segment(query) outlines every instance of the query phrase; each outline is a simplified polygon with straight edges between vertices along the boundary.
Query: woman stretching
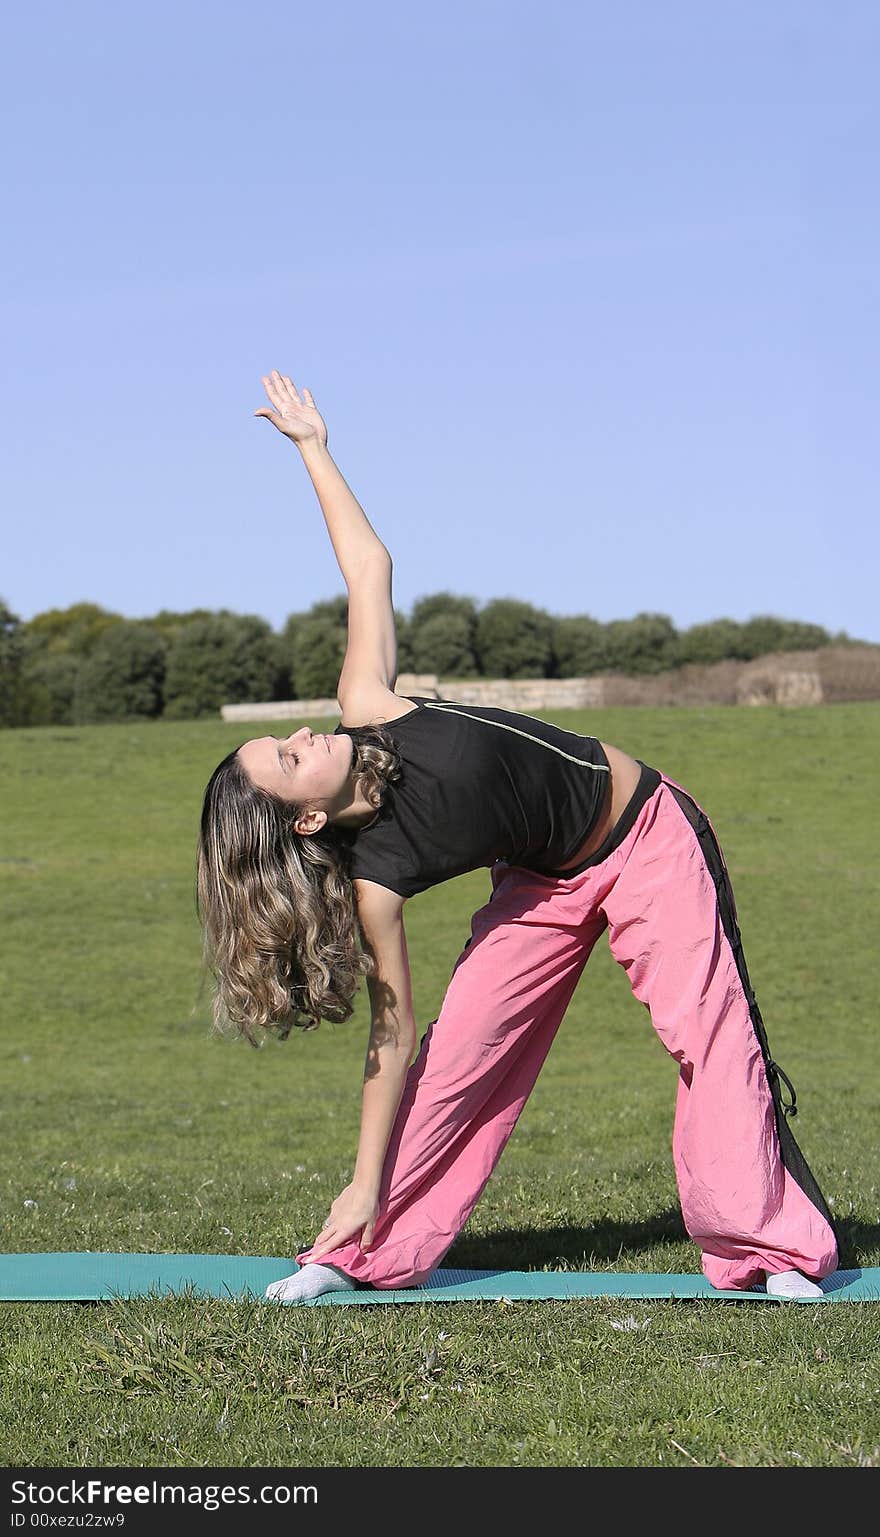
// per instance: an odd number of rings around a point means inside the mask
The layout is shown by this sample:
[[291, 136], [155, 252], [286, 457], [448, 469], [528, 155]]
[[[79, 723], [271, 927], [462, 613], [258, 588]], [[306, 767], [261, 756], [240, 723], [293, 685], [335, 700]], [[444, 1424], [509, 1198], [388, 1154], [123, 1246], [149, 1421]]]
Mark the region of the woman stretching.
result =
[[[257, 410], [298, 447], [316, 491], [348, 593], [348, 646], [337, 689], [341, 720], [333, 735], [316, 735], [305, 725], [284, 739], [265, 735], [247, 741], [218, 764], [205, 790], [198, 854], [198, 891], [207, 961], [218, 983], [213, 1015], [218, 1029], [230, 1021], [255, 1045], [263, 1032], [350, 1018], [359, 981], [366, 975], [371, 1012], [358, 1148], [352, 1181], [338, 1196], [315, 1243], [297, 1255], [298, 1271], [267, 1289], [267, 1297], [287, 1303], [362, 1284], [391, 1289], [418, 1285], [437, 1267], [469, 1218], [523, 1109], [593, 947], [606, 928], [611, 949], [679, 1070], [672, 1150], [685, 1227], [702, 1252], [702, 1271], [717, 1289], [765, 1288], [775, 1296], [813, 1297], [838, 1263], [833, 1219], [788, 1125], [782, 1090], [745, 964], [729, 876], [710, 821], [691, 796], [664, 774], [611, 745], [505, 709], [397, 694], [391, 559], [328, 452], [326, 427], [310, 393], [275, 371], [263, 381], [272, 409]], [[492, 895], [475, 914], [441, 1006], [418, 1050], [403, 915], [404, 901], [434, 884], [488, 866]]]

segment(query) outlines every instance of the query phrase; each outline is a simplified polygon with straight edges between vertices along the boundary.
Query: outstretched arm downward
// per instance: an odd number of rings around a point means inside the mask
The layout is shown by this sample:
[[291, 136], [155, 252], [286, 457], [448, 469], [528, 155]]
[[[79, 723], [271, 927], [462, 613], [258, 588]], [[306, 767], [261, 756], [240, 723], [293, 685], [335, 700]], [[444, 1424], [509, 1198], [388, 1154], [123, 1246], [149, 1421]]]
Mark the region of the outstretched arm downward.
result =
[[378, 1215], [381, 1180], [386, 1152], [417, 1043], [407, 946], [402, 914], [403, 900], [389, 890], [368, 881], [355, 881], [361, 932], [377, 968], [367, 979], [371, 1006], [371, 1026], [364, 1073], [360, 1138], [352, 1181], [336, 1199], [320, 1235], [309, 1251], [310, 1261], [320, 1261], [353, 1237], [359, 1237], [362, 1249], [369, 1246]]
[[266, 1298], [286, 1304], [308, 1302], [328, 1291], [351, 1289], [356, 1283], [332, 1261], [333, 1254], [355, 1239], [363, 1251], [372, 1244], [375, 1228], [383, 1213], [380, 1206], [384, 1162], [416, 1046], [416, 1033], [406, 940], [402, 918], [403, 898], [373, 882], [354, 881], [363, 938], [374, 959], [375, 971], [368, 979], [371, 1007], [371, 1027], [364, 1075], [360, 1140], [352, 1179], [335, 1201], [316, 1241], [297, 1256], [301, 1269], [267, 1286]]

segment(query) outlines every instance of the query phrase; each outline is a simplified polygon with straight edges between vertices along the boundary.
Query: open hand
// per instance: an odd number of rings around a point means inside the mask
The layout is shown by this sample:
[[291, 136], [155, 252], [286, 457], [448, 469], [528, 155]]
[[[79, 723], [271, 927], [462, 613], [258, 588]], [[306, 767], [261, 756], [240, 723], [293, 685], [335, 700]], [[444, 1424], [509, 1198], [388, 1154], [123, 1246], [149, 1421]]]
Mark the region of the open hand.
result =
[[326, 447], [328, 436], [327, 428], [315, 405], [310, 390], [304, 389], [300, 394], [290, 378], [273, 369], [271, 375], [261, 377], [266, 393], [275, 410], [260, 408], [253, 415], [268, 418], [277, 429], [294, 442], [300, 444], [314, 440]]
[[348, 1185], [332, 1204], [330, 1214], [317, 1239], [309, 1251], [309, 1259], [316, 1261], [348, 1241], [360, 1235], [360, 1248], [365, 1250], [371, 1241], [378, 1214], [378, 1201], [376, 1197], [358, 1190], [354, 1185]]

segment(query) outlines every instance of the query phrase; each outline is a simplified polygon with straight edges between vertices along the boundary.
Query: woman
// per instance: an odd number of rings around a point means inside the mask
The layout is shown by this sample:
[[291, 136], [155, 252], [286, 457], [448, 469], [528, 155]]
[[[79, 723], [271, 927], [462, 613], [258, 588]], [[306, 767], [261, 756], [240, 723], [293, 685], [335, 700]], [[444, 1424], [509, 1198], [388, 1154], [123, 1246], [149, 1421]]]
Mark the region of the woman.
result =
[[[390, 1289], [418, 1284], [437, 1267], [474, 1208], [528, 1097], [593, 946], [603, 932], [668, 1051], [680, 1065], [672, 1151], [685, 1225], [702, 1252], [703, 1272], [721, 1290], [763, 1285], [776, 1296], [814, 1297], [838, 1262], [830, 1211], [788, 1127], [779, 1081], [745, 965], [730, 880], [714, 832], [702, 809], [672, 780], [613, 746], [511, 711], [395, 694], [396, 652], [390, 557], [328, 453], [326, 427], [310, 394], [276, 371], [262, 380], [272, 407], [256, 411], [298, 446], [316, 491], [349, 595], [348, 647], [337, 690], [342, 719], [332, 737], [309, 730], [247, 740], [217, 767], [205, 791], [197, 884], [208, 962], [218, 980], [215, 1023], [233, 1022], [255, 1044], [263, 1031], [350, 1017], [359, 979], [366, 974], [372, 1013], [354, 1178], [335, 1200], [317, 1241], [297, 1256], [299, 1270], [266, 1290], [271, 1299], [290, 1303], [362, 1283]], [[482, 865], [491, 868], [492, 897], [475, 915], [441, 1007], [418, 1051], [403, 916], [404, 901], [425, 888]]]

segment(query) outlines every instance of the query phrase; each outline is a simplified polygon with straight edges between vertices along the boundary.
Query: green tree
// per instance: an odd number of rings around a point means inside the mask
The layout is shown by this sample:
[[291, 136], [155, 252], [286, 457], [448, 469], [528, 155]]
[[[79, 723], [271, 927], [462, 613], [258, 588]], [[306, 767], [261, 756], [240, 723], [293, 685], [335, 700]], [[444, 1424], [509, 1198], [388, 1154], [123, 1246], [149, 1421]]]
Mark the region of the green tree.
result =
[[415, 665], [412, 630], [411, 620], [403, 611], [395, 610], [395, 626], [397, 646], [397, 673], [410, 673], [418, 670]]
[[119, 622], [124, 616], [89, 602], [80, 602], [63, 609], [50, 609], [35, 615], [24, 627], [24, 640], [28, 656], [52, 654], [72, 654], [80, 657], [89, 655], [107, 629]]
[[21, 724], [22, 700], [22, 665], [24, 654], [24, 647], [19, 616], [13, 613], [4, 600], [0, 599], [0, 727], [9, 727]]
[[[290, 654], [290, 648], [283, 633], [272, 631], [273, 645], [272, 681], [266, 698], [284, 700], [293, 697]], [[216, 611], [202, 608], [185, 611], [175, 611], [164, 609], [149, 621], [166, 642], [169, 649], [185, 626], [197, 620], [213, 619]]]
[[656, 674], [676, 666], [678, 662], [678, 634], [670, 618], [666, 615], [651, 613], [640, 613], [631, 619], [611, 621], [605, 628], [609, 668], [628, 674]]
[[828, 631], [822, 626], [800, 621], [788, 621], [782, 650], [809, 650], [823, 648], [831, 643], [831, 637]]
[[784, 632], [784, 622], [771, 615], [761, 615], [750, 618], [742, 627], [743, 652], [746, 659], [750, 659], [782, 649], [782, 639]]
[[829, 644], [830, 636], [822, 627], [795, 621], [785, 620], [772, 615], [760, 615], [751, 617], [742, 627], [744, 654], [748, 659], [790, 649], [813, 649]]
[[531, 678], [548, 676], [553, 662], [553, 619], [548, 613], [520, 600], [505, 598], [491, 601], [480, 612], [477, 625], [476, 652], [481, 674], [489, 678]]
[[[295, 698], [335, 698], [348, 643], [348, 598], [346, 594], [315, 602], [308, 611], [292, 612], [286, 619], [279, 638], [279, 652], [287, 669], [286, 693], [274, 697]], [[402, 611], [394, 610], [397, 647], [397, 672], [413, 671], [409, 621]]]
[[303, 620], [307, 617], [305, 613], [295, 612], [289, 614], [282, 627], [280, 638], [280, 648], [286, 669], [289, 682], [286, 697], [290, 699], [301, 697], [295, 668], [296, 638], [298, 629]]
[[605, 670], [608, 664], [605, 626], [590, 616], [581, 615], [559, 618], [553, 628], [553, 649], [556, 675], [562, 678], [583, 677]]
[[82, 660], [76, 682], [75, 713], [77, 724], [137, 718], [155, 718], [162, 714], [167, 645], [160, 632], [148, 622], [140, 620], [123, 620], [104, 631], [90, 655]]
[[168, 652], [165, 682], [165, 716], [176, 719], [197, 718], [216, 713], [224, 703], [270, 700], [278, 649], [270, 625], [262, 617], [251, 615], [240, 616], [222, 609], [207, 619], [196, 620], [183, 627]]
[[454, 678], [471, 678], [479, 675], [472, 646], [472, 629], [465, 616], [452, 612], [438, 612], [420, 624], [412, 641], [413, 672], [431, 673]]
[[76, 723], [75, 706], [78, 676], [86, 658], [71, 652], [39, 653], [26, 661], [22, 675], [22, 693], [23, 703], [21, 724], [34, 725], [54, 724], [69, 725]]
[[63, 609], [57, 608], [43, 611], [21, 626], [21, 635], [23, 648], [20, 711], [22, 725], [71, 724], [76, 722], [75, 699], [78, 679], [82, 666], [108, 632], [124, 620], [121, 615], [90, 602], [80, 602]]
[[443, 591], [424, 596], [416, 600], [411, 609], [410, 621], [414, 634], [422, 624], [426, 623], [439, 615], [453, 614], [462, 618], [470, 628], [471, 638], [475, 636], [478, 617], [478, 609], [475, 600], [468, 596]]
[[[287, 669], [288, 681], [287, 698], [331, 697], [335, 695], [347, 638], [348, 604], [347, 594], [339, 594], [329, 599], [319, 600], [307, 610], [294, 612], [287, 617], [281, 633], [281, 649]], [[325, 686], [335, 665], [336, 669], [331, 688]]]
[[304, 616], [308, 618], [326, 620], [337, 625], [343, 632], [347, 632], [348, 614], [348, 594], [336, 594], [332, 598], [319, 600], [312, 604]]
[[444, 591], [419, 598], [412, 607], [409, 628], [409, 648], [411, 667], [403, 670], [433, 673], [463, 678], [477, 676], [476, 643], [478, 616], [477, 605], [472, 598]]
[[166, 643], [169, 649], [187, 625], [197, 620], [202, 620], [214, 618], [216, 611], [205, 608], [198, 608], [186, 611], [161, 610], [148, 621]]
[[297, 626], [294, 639], [292, 670], [296, 685], [296, 697], [301, 699], [316, 698], [335, 698], [347, 642], [347, 629], [328, 615], [307, 614]]
[[741, 624], [728, 618], [722, 618], [717, 620], [694, 625], [679, 634], [679, 658], [681, 663], [692, 663], [711, 664], [722, 660], [743, 658], [747, 653]]

